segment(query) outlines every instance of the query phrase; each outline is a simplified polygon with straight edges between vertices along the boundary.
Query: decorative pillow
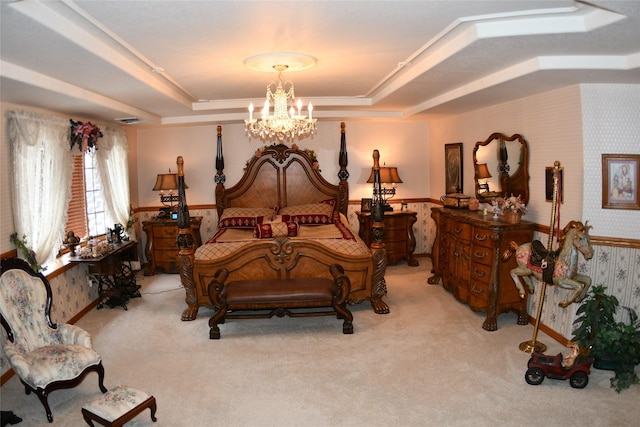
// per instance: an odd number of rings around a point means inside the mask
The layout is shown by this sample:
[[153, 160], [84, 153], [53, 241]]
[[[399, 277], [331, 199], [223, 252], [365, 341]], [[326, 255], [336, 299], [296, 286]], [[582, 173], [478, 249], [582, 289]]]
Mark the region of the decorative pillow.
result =
[[291, 220], [297, 222], [301, 225], [321, 225], [334, 223], [334, 214], [335, 199], [329, 199], [319, 203], [284, 207], [280, 209], [280, 214], [285, 215], [289, 215]]
[[297, 237], [299, 226], [297, 222], [293, 221], [287, 221], [285, 222], [263, 223], [258, 223], [255, 227], [255, 236], [260, 239], [280, 237]]
[[256, 223], [259, 224], [269, 224], [285, 222], [291, 221], [290, 215], [271, 215], [269, 216], [260, 216], [256, 217]]
[[270, 208], [235, 208], [231, 207], [224, 210], [218, 224], [218, 228], [254, 228], [256, 224], [256, 217], [263, 216], [275, 216], [276, 214], [275, 210]]

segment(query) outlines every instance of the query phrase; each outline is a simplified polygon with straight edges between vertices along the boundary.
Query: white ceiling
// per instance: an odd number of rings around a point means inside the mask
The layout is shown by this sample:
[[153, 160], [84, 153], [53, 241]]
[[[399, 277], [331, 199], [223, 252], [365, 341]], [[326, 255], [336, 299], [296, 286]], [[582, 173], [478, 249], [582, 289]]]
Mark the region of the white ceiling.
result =
[[76, 1], [1, 0], [0, 95], [3, 102], [57, 111], [72, 117], [108, 121], [125, 117], [137, 117], [140, 123], [225, 123], [245, 120], [249, 103], [263, 104], [266, 84], [278, 75], [250, 70], [242, 62], [250, 56], [270, 52], [299, 52], [317, 57], [316, 67], [283, 75], [295, 83], [296, 97], [314, 104], [314, 118], [335, 120], [376, 118], [415, 119], [427, 114], [456, 113], [578, 83], [640, 83], [640, 1], [594, 1], [587, 3], [563, 0], [457, 1]]

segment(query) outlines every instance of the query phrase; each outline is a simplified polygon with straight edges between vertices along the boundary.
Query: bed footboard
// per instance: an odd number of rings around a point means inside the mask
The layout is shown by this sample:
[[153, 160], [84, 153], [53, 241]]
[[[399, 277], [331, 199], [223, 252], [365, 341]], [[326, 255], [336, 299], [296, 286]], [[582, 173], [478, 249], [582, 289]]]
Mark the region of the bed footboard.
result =
[[[200, 307], [205, 307], [215, 311], [216, 307], [212, 306], [208, 293], [209, 284], [219, 269], [224, 268], [229, 272], [229, 281], [325, 277], [331, 279], [329, 268], [336, 260], [336, 254], [320, 244], [312, 241], [284, 239], [275, 240], [256, 243], [244, 248], [240, 253], [227, 256], [214, 261], [196, 260], [190, 251], [181, 251], [179, 256], [181, 282], [185, 289], [187, 306], [182, 315], [182, 321], [195, 320]], [[351, 289], [347, 301], [351, 306], [369, 300], [375, 312], [379, 314], [389, 313], [389, 307], [382, 299], [386, 293], [386, 285], [384, 279], [384, 270], [386, 266], [386, 256], [383, 250], [370, 256], [341, 256], [341, 263], [351, 282]]]

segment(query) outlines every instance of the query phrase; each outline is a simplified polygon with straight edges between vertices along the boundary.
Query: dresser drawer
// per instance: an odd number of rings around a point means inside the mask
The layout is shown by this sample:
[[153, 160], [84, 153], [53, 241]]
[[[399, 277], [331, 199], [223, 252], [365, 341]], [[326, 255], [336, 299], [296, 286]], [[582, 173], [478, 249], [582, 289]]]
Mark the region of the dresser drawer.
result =
[[488, 305], [489, 301], [489, 283], [480, 282], [475, 280], [471, 280], [470, 284], [469, 295], [469, 306], [473, 308], [478, 309], [485, 311]]
[[438, 230], [439, 228], [439, 233], [444, 234], [449, 231], [451, 221], [448, 218], [444, 217], [440, 217], [439, 219]]
[[470, 279], [473, 282], [477, 282], [488, 283], [490, 279], [491, 275], [491, 266], [489, 266], [474, 262], [471, 264]]
[[472, 249], [470, 254], [472, 262], [476, 262], [481, 263], [488, 266], [491, 266], [493, 262], [493, 252], [492, 248], [488, 248], [483, 246], [473, 245]]
[[494, 242], [492, 240], [492, 235], [493, 233], [491, 229], [482, 228], [478, 227], [474, 227], [472, 235], [472, 241], [474, 245], [479, 245], [487, 247], [492, 247]]
[[470, 224], [464, 223], [458, 223], [460, 222], [451, 224], [450, 231], [452, 234], [462, 239], [470, 240], [472, 227]]

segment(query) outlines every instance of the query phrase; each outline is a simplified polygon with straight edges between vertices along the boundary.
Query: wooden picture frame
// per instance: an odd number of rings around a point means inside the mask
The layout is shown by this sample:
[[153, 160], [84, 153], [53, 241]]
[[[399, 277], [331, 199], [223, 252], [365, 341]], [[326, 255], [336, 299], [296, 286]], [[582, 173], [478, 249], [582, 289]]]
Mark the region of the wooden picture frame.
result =
[[462, 150], [462, 143], [452, 143], [450, 144], [445, 144], [445, 194], [458, 193], [463, 193], [463, 173]]
[[361, 201], [361, 212], [371, 212], [372, 204], [372, 199], [370, 198], [362, 198]]
[[640, 154], [602, 154], [602, 208], [607, 209], [619, 209], [640, 210], [640, 198], [639, 194], [640, 182]]
[[[554, 167], [545, 167], [545, 197], [546, 201], [553, 201], [553, 175]], [[558, 202], [563, 203], [563, 167], [558, 172], [558, 193], [557, 198]]]

